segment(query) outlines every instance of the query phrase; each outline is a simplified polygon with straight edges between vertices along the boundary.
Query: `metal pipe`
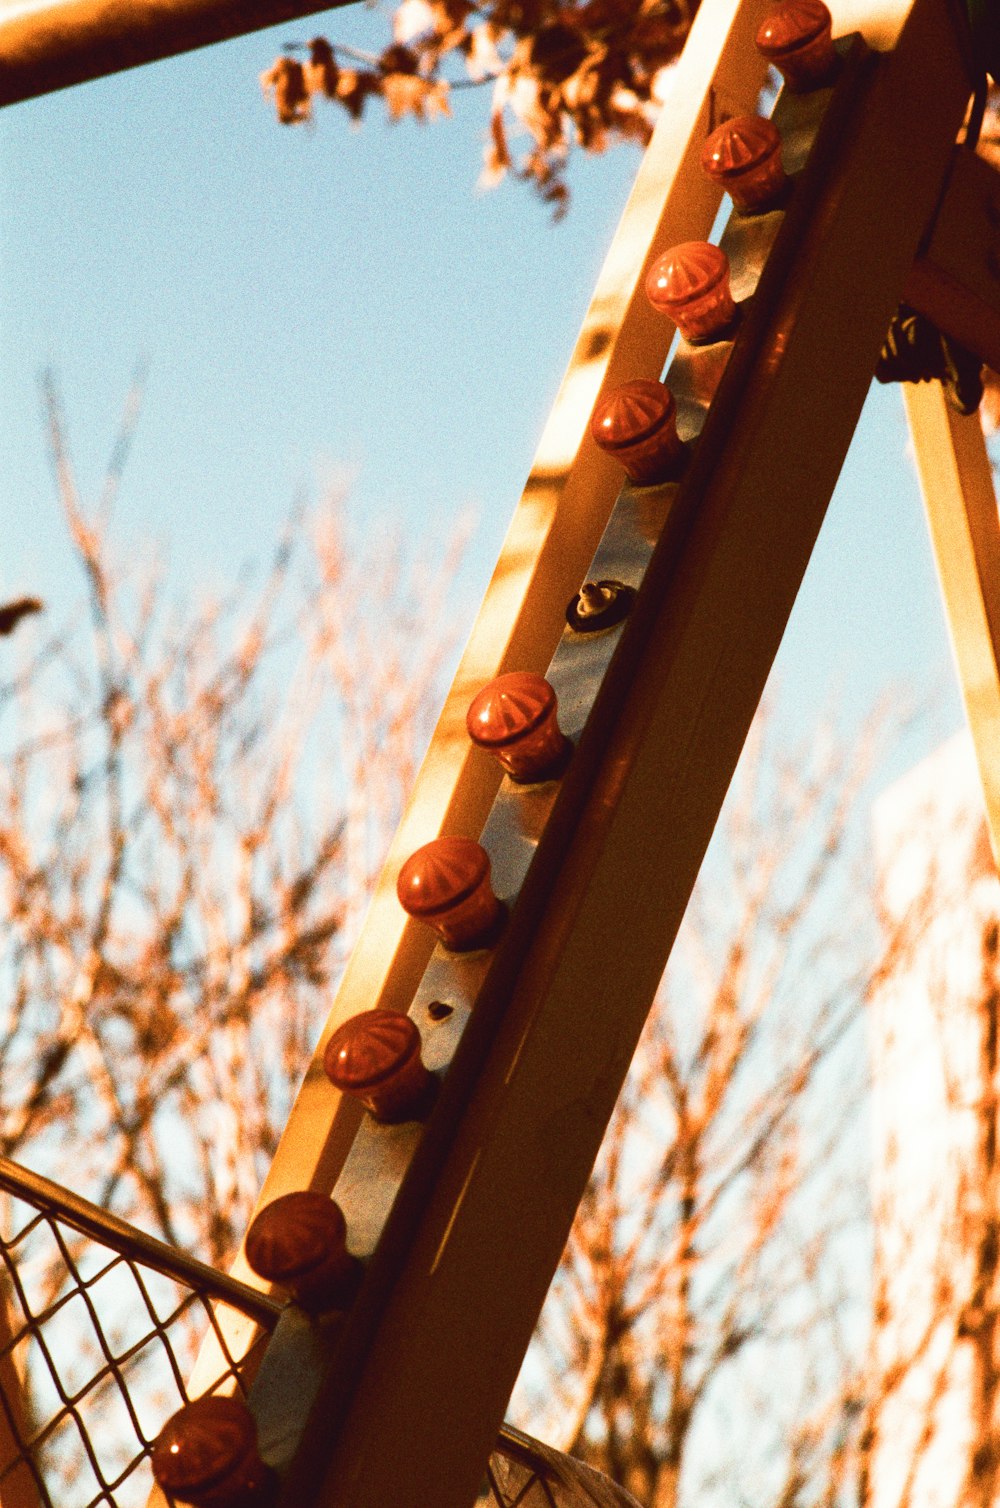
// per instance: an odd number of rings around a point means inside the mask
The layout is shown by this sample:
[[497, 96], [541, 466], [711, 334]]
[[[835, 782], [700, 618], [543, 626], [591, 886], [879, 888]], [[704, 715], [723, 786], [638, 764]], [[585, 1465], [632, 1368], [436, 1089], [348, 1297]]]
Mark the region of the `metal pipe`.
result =
[[248, 1285], [185, 1254], [44, 1177], [0, 1156], [0, 1189], [21, 1200], [48, 1217], [58, 1220], [128, 1259], [142, 1264], [210, 1298], [231, 1306], [270, 1330], [276, 1323], [282, 1308], [276, 1301]]
[[548, 1500], [556, 1508], [641, 1508], [632, 1494], [596, 1470], [505, 1423], [500, 1428], [495, 1453], [528, 1468], [543, 1486]]
[[7, 105], [345, 4], [352, 0], [325, 0], [321, 5], [302, 0], [177, 0], [0, 0], [0, 105]]

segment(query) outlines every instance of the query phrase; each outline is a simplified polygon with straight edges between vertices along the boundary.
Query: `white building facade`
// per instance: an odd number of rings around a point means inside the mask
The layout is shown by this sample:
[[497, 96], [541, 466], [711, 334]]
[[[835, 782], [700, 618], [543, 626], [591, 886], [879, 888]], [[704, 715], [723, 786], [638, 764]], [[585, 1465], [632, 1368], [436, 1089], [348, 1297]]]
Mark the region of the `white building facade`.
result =
[[1000, 1005], [998, 955], [1000, 888], [989, 843], [971, 740], [962, 733], [888, 790], [875, 807], [876, 846], [886, 924], [898, 944], [895, 961], [875, 990], [871, 1013], [875, 1234], [874, 1393], [878, 1401], [872, 1422], [865, 1508], [984, 1508], [1000, 1501], [1000, 1464], [991, 1443], [997, 1434], [1000, 1337], [997, 1270], [1000, 1236], [996, 1095]]

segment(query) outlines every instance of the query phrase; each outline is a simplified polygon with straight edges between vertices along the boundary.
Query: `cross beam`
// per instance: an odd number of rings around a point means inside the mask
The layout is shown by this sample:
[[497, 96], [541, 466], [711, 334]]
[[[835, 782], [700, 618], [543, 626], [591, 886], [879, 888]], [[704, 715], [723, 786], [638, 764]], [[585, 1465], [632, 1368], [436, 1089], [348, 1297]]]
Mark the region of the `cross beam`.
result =
[[904, 292], [905, 300], [929, 317], [932, 322], [994, 369], [1000, 370], [1000, 172], [969, 149], [955, 148], [943, 197], [925, 240], [924, 248], [912, 267]]
[[349, 3], [353, 0], [240, 0], [86, 0], [0, 0], [0, 105], [7, 105]]

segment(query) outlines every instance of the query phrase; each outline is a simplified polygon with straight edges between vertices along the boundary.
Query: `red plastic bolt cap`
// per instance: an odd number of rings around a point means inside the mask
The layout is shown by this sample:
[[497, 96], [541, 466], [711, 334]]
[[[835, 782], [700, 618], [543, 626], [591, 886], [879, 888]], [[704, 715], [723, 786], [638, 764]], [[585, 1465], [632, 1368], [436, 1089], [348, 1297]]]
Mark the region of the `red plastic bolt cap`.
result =
[[684, 447], [677, 434], [675, 401], [669, 390], [660, 382], [640, 379], [622, 385], [600, 400], [591, 419], [591, 434], [597, 444], [620, 460], [631, 480], [640, 485], [647, 485], [676, 478], [684, 457]]
[[238, 1399], [210, 1394], [184, 1406], [171, 1417], [153, 1445], [151, 1456], [152, 1471], [160, 1488], [168, 1495], [197, 1508], [252, 1508], [265, 1502], [273, 1482], [273, 1473], [259, 1458], [255, 1420], [244, 1402]]
[[802, 92], [829, 83], [838, 68], [839, 62], [832, 40], [832, 16], [823, 0], [789, 0], [765, 18], [758, 31], [756, 41], [759, 52], [780, 70], [789, 88], [794, 92]]
[[731, 194], [734, 203], [739, 210], [758, 211], [771, 207], [781, 198], [787, 184], [781, 158], [781, 139], [777, 128], [770, 120], [756, 116], [739, 116], [725, 122], [709, 135], [703, 146], [701, 160], [704, 171]]
[[324, 1068], [331, 1082], [344, 1093], [359, 1099], [377, 1119], [389, 1122], [418, 1119], [425, 1113], [437, 1081], [422, 1063], [420, 1031], [408, 1015], [385, 1009], [375, 1009], [357, 1015], [343, 1024], [331, 1037], [324, 1052]]
[[559, 772], [571, 745], [558, 726], [556, 693], [544, 676], [531, 672], [511, 672], [499, 676], [487, 684], [471, 702], [467, 715], [467, 730], [472, 741], [495, 756], [513, 780], [525, 782], [543, 780]]
[[735, 305], [730, 291], [728, 258], [721, 249], [706, 241], [680, 243], [654, 261], [647, 274], [645, 289], [651, 305], [674, 321], [685, 338], [691, 341], [704, 341], [716, 338], [735, 320]]
[[354, 1294], [361, 1271], [361, 1265], [346, 1249], [346, 1221], [338, 1204], [316, 1191], [304, 1190], [282, 1195], [262, 1209], [250, 1226], [245, 1243], [245, 1258], [255, 1273], [286, 1288], [304, 1309], [314, 1312], [347, 1307]]
[[459, 951], [472, 949], [487, 944], [504, 911], [490, 885], [490, 857], [478, 842], [464, 837], [442, 837], [425, 844], [404, 862], [397, 880], [397, 895], [406, 913], [432, 926], [447, 947]]

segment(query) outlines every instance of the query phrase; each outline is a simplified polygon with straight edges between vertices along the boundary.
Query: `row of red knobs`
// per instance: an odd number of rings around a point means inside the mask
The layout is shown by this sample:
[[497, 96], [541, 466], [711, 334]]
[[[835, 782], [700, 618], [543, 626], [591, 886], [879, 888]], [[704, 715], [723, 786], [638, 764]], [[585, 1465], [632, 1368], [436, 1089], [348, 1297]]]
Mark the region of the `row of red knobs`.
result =
[[[600, 447], [620, 461], [633, 484], [650, 485], [678, 479], [686, 453], [676, 429], [676, 406], [671, 392], [659, 381], [640, 379], [619, 386], [600, 400], [591, 420], [591, 436]], [[652, 306], [673, 320], [683, 337], [694, 344], [725, 338], [735, 321], [736, 309], [730, 289], [728, 260], [722, 249], [706, 242], [687, 242], [674, 246], [651, 264], [644, 287]], [[787, 188], [778, 130], [768, 118], [741, 115], [725, 122], [708, 135], [700, 161], [705, 172], [730, 194], [738, 211], [757, 214], [781, 203]], [[833, 44], [831, 15], [823, 0], [792, 0], [765, 20], [757, 34], [757, 47], [782, 73], [789, 88], [800, 92], [830, 83], [839, 63]]]
[[[174, 1413], [152, 1448], [153, 1476], [166, 1493], [197, 1508], [254, 1508], [271, 1497], [275, 1476], [259, 1457], [254, 1419], [242, 1400], [211, 1394]], [[315, 1313], [347, 1308], [358, 1284], [362, 1264], [347, 1251], [345, 1215], [332, 1199], [312, 1191], [297, 1191], [270, 1202], [252, 1223], [244, 1247], [248, 1263], [257, 1274], [286, 1288], [304, 1310]], [[388, 1123], [422, 1117], [432, 1100], [437, 1081], [422, 1063], [420, 1031], [409, 1016], [382, 1009], [362, 1013], [341, 1026], [327, 1044], [323, 1067], [336, 1088], [358, 1099], [375, 1118]], [[423, 846], [401, 867], [396, 890], [406, 912], [433, 927], [446, 947], [468, 950], [490, 940], [502, 921], [503, 908], [490, 887], [490, 860], [482, 845], [468, 838], [446, 837]], [[494, 679], [471, 703], [466, 721], [471, 739], [496, 757], [514, 781], [537, 781], [559, 772], [570, 747], [557, 722], [556, 693], [542, 676], [517, 671]], [[675, 427], [673, 397], [663, 383], [641, 380], [620, 387], [599, 404], [590, 427], [597, 443], [618, 457], [633, 481], [643, 485], [675, 477], [684, 452]], [[726, 254], [706, 242], [676, 245], [652, 265], [645, 281], [648, 298], [693, 342], [719, 338], [735, 317]], [[740, 116], [721, 125], [706, 141], [701, 164], [731, 195], [737, 208], [754, 213], [780, 201], [785, 189], [780, 137], [770, 120]], [[826, 85], [837, 69], [829, 12], [822, 0], [791, 0], [762, 23], [756, 44], [794, 92]]]
[[[252, 1223], [245, 1242], [245, 1259], [256, 1274], [286, 1289], [300, 1307], [316, 1315], [349, 1306], [361, 1277], [361, 1263], [347, 1251], [345, 1216], [335, 1200], [309, 1190], [292, 1192], [269, 1202]], [[270, 1489], [270, 1478], [257, 1457], [251, 1414], [237, 1399], [209, 1396], [177, 1412], [161, 1434], [153, 1451], [153, 1471], [164, 1490], [204, 1508], [251, 1508], [256, 1495]], [[341, 1092], [360, 1101], [376, 1119], [387, 1124], [424, 1117], [433, 1099], [437, 1081], [422, 1062], [420, 1029], [408, 1015], [377, 1008], [352, 1017], [331, 1036], [324, 1053], [324, 1072]], [[432, 926], [446, 946], [458, 949], [479, 946], [499, 926], [504, 910], [490, 887], [490, 860], [482, 845], [465, 837], [435, 839], [412, 855], [401, 868], [397, 889], [406, 912]], [[472, 741], [495, 756], [514, 780], [537, 781], [560, 769], [570, 745], [558, 726], [556, 692], [541, 675], [517, 671], [497, 678], [475, 696], [466, 721]], [[228, 1463], [220, 1477], [217, 1461]]]
[[[421, 847], [404, 862], [397, 878], [397, 896], [407, 914], [431, 927], [447, 948], [461, 952], [488, 944], [502, 921], [503, 909], [490, 884], [490, 859], [484, 848], [471, 838], [442, 836]], [[557, 696], [549, 681], [535, 672], [511, 672], [497, 677], [478, 693], [467, 711], [467, 730], [473, 742], [494, 756], [512, 779], [519, 782], [540, 782], [561, 772], [571, 747], [559, 726]]]

